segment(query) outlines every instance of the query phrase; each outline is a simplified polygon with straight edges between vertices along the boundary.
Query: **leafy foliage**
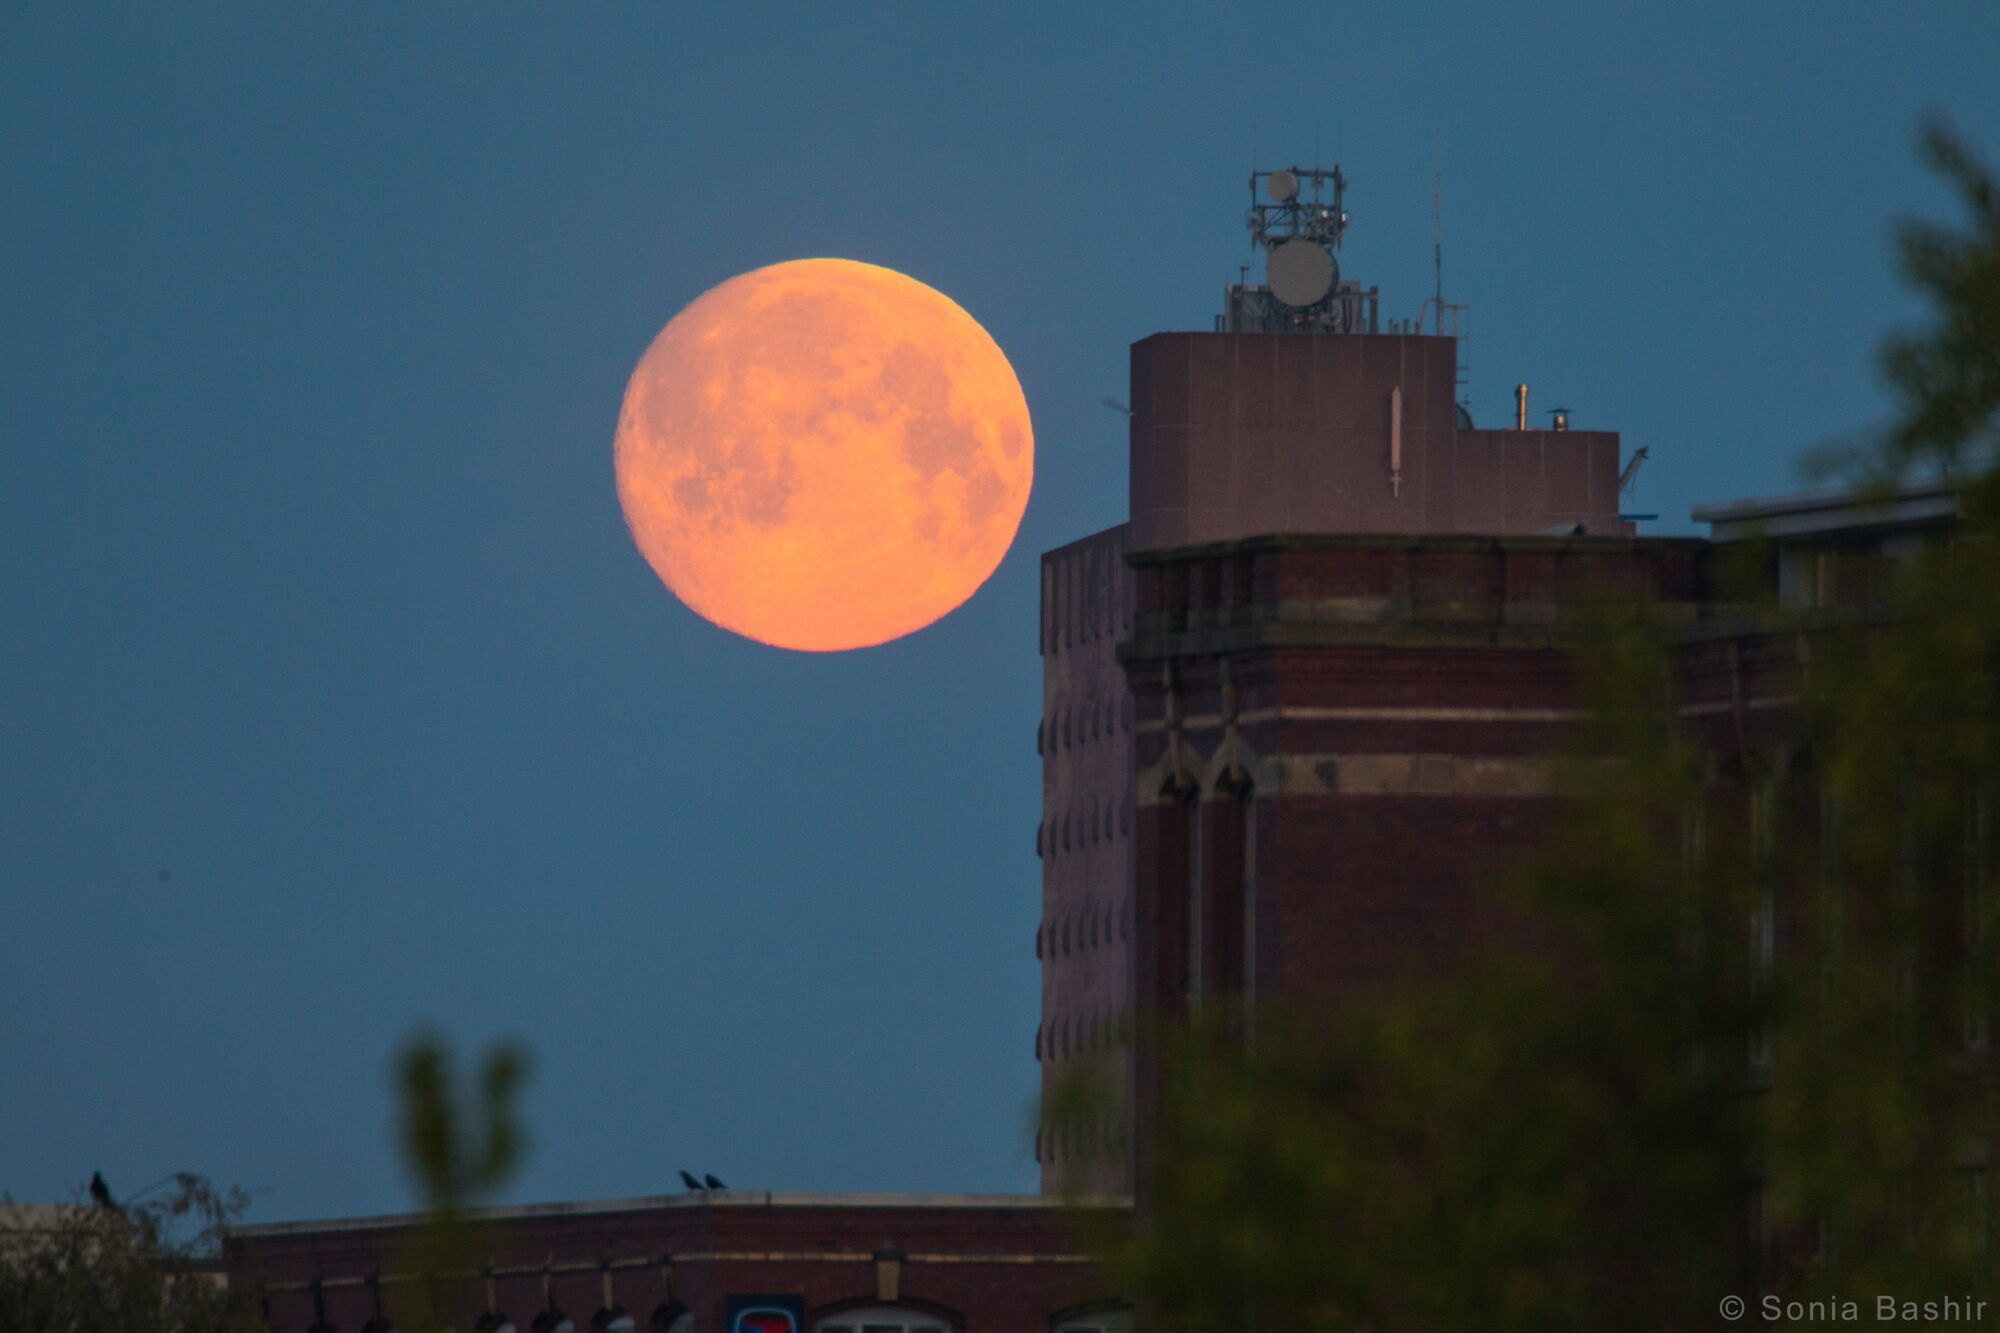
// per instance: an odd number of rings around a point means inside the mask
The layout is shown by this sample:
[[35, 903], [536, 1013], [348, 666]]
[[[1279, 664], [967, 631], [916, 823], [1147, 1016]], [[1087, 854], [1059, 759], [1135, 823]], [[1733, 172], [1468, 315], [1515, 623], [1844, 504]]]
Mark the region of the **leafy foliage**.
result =
[[218, 1284], [213, 1264], [222, 1230], [249, 1202], [242, 1190], [218, 1191], [200, 1176], [184, 1173], [173, 1178], [169, 1193], [124, 1208], [82, 1201], [67, 1205], [24, 1206], [0, 1200], [0, 1328], [55, 1333], [243, 1333], [264, 1328], [253, 1296]]
[[1971, 218], [1964, 232], [1920, 220], [1905, 224], [1899, 243], [1903, 272], [1914, 287], [1931, 299], [1935, 319], [1929, 328], [1892, 337], [1883, 354], [1885, 374], [1902, 399], [1902, 421], [1889, 447], [1888, 463], [1897, 468], [1928, 463], [1992, 479], [2000, 418], [2000, 181], [1942, 121], [1932, 121], [1921, 134], [1925, 160], [1955, 187]]
[[506, 1186], [524, 1157], [526, 1138], [514, 1104], [530, 1068], [524, 1048], [508, 1042], [488, 1052], [472, 1090], [460, 1090], [448, 1046], [437, 1034], [421, 1033], [408, 1042], [396, 1060], [400, 1097], [400, 1139], [404, 1163], [423, 1205], [424, 1221], [395, 1264], [397, 1274], [415, 1279], [392, 1287], [386, 1292], [398, 1326], [410, 1333], [446, 1327], [441, 1311], [451, 1304], [447, 1289], [477, 1269], [493, 1238], [472, 1212]]
[[1814, 1233], [1814, 1256], [1788, 1274], [1813, 1293], [1847, 1289], [1995, 1293], [1987, 1162], [2000, 1139], [1990, 1028], [2000, 1000], [2000, 856], [2000, 584], [1992, 577], [2000, 519], [2000, 193], [1990, 172], [1939, 123], [1923, 133], [1925, 157], [1957, 187], [1971, 217], [1966, 232], [1912, 222], [1900, 241], [1905, 274], [1934, 304], [1932, 324], [1889, 341], [1883, 367], [1902, 400], [1901, 424], [1873, 464], [1880, 479], [1934, 471], [1957, 479], [1963, 520], [1957, 539], [1920, 552], [1895, 574], [1885, 616], [1822, 640], [1804, 694], [1827, 825], [1824, 865], [1796, 912], [1811, 948], [1793, 950], [1784, 980], [1787, 1016], [1770, 1110], [1769, 1151], [1775, 1217], [1780, 1226]]

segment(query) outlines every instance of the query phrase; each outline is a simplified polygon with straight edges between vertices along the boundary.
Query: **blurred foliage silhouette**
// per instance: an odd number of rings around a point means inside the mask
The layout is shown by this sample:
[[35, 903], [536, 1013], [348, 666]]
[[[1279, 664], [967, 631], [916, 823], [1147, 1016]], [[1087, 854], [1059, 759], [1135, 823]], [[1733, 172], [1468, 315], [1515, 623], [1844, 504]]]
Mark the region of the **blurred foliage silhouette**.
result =
[[220, 1284], [219, 1243], [224, 1228], [247, 1207], [248, 1197], [242, 1190], [218, 1191], [199, 1175], [182, 1173], [168, 1179], [168, 1192], [142, 1202], [146, 1190], [125, 1205], [89, 1201], [81, 1188], [72, 1204], [31, 1206], [0, 1199], [0, 1329], [100, 1333], [251, 1333], [265, 1329], [254, 1293], [230, 1290]]
[[423, 1032], [409, 1039], [395, 1061], [399, 1095], [399, 1143], [405, 1166], [423, 1209], [423, 1221], [398, 1254], [391, 1270], [400, 1280], [380, 1286], [384, 1306], [401, 1333], [427, 1333], [452, 1327], [450, 1314], [463, 1308], [477, 1274], [487, 1262], [494, 1235], [474, 1212], [505, 1188], [523, 1160], [527, 1141], [515, 1105], [530, 1068], [525, 1049], [516, 1043], [501, 1043], [486, 1054], [473, 1089], [460, 1089], [449, 1046], [438, 1034]]
[[[1722, 1297], [1799, 1299], [1856, 1300], [1871, 1319], [1877, 1297], [2000, 1302], [1988, 1180], [2000, 1124], [1990, 1033], [2000, 976], [1995, 811], [2000, 775], [2000, 185], [1949, 129], [1929, 125], [1922, 151], [1965, 203], [1966, 228], [1906, 223], [1899, 241], [1904, 273], [1931, 304], [1928, 324], [1890, 338], [1882, 362], [1899, 400], [1898, 428], [1849, 469], [1862, 487], [1943, 473], [1960, 483], [1961, 521], [1953, 537], [1879, 573], [1866, 606], [1807, 612], [1741, 599], [1745, 630], [1798, 653], [1797, 735], [1782, 753], [1719, 754], [1681, 724], [1672, 681], [1673, 630], [1641, 607], [1599, 607], [1581, 630], [1578, 677], [1591, 709], [1565, 777], [1573, 794], [1545, 850], [1494, 887], [1520, 932], [1459, 960], [1326, 1005], [1232, 1011], [1207, 999], [1198, 1016], [1141, 1031], [1161, 1070], [1134, 1228], [1099, 1237], [1113, 1285], [1135, 1297], [1143, 1328], [1183, 1329], [1636, 1330], [1716, 1326]], [[1122, 1153], [1115, 1077], [1087, 1068], [1056, 1088], [1042, 1114], [1067, 1140]], [[1756, 568], [1764, 553], [1751, 543], [1722, 579]]]
[[1996, 799], [2000, 799], [2000, 439], [2000, 190], [1990, 169], [1940, 123], [1923, 133], [1924, 156], [1956, 188], [1971, 218], [1963, 232], [1923, 221], [1905, 224], [1899, 243], [1904, 274], [1932, 305], [1931, 323], [1890, 339], [1882, 363], [1901, 404], [1897, 428], [1857, 478], [1883, 488], [1917, 474], [1957, 480], [1962, 523], [1955, 540], [1923, 549], [1886, 583], [1886, 609], [1845, 633], [1815, 634], [1803, 698], [1824, 817], [1819, 875], [1796, 910], [1812, 947], [1787, 951], [1775, 985], [1785, 1021], [1776, 1025], [1765, 1133], [1771, 1224], [1779, 1235], [1808, 1238], [1767, 1268], [1813, 1296], [1879, 1291], [1919, 1297], [1968, 1291], [1996, 1297], [1989, 1179], [2000, 1120], [1990, 1036], [2000, 975], [1996, 962]]

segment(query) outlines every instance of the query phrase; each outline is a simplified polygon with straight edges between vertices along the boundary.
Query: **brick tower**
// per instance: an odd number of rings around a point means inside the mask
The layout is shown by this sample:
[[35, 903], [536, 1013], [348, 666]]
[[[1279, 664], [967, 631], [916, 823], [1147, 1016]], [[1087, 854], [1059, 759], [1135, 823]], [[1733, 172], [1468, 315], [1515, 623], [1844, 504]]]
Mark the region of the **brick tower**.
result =
[[[1529, 429], [1523, 388], [1513, 430], [1477, 430], [1460, 404], [1456, 309], [1436, 299], [1413, 327], [1379, 331], [1374, 292], [1338, 278], [1342, 177], [1296, 170], [1252, 175], [1252, 233], [1267, 255], [1268, 283], [1230, 288], [1215, 332], [1154, 334], [1131, 348], [1129, 521], [1045, 554], [1042, 571], [1044, 813], [1037, 839], [1043, 867], [1043, 1018], [1035, 1040], [1046, 1090], [1078, 1059], [1106, 1059], [1136, 1092], [1142, 1151], [1151, 1073], [1127, 1040], [1136, 1014], [1181, 1012], [1208, 994], [1304, 993], [1363, 979], [1479, 930], [1471, 892], [1484, 872], [1534, 839], [1552, 802], [1545, 765], [1572, 716], [1560, 626], [1563, 603], [1610, 582], [1678, 602], [1696, 598], [1700, 542], [1637, 541], [1619, 515], [1620, 441], [1614, 432]], [[1132, 1175], [1049, 1132], [1037, 1140], [1044, 1188], [1129, 1189]], [[1333, 186], [1332, 200], [1302, 199], [1305, 184]]]

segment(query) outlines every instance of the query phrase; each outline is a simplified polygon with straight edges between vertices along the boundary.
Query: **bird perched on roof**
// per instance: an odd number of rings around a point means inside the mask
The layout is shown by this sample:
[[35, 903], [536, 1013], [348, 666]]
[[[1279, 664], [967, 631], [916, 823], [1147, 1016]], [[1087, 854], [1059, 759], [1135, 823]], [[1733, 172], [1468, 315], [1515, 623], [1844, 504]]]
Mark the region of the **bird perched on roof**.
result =
[[679, 1177], [690, 1192], [705, 1192], [702, 1183], [690, 1173], [684, 1169], [679, 1171]]
[[96, 1205], [108, 1208], [116, 1208], [116, 1204], [101, 1173], [94, 1171], [89, 1184], [89, 1192]]
[[705, 1174], [704, 1180], [707, 1190], [727, 1190], [727, 1186], [713, 1174]]

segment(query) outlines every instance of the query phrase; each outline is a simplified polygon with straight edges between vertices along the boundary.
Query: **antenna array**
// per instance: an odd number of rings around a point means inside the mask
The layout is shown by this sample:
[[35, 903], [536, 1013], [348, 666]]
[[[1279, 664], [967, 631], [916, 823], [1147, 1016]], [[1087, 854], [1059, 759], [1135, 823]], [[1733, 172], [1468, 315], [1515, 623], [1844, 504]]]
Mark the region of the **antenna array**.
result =
[[1264, 255], [1267, 282], [1253, 286], [1246, 271], [1241, 282], [1226, 289], [1225, 314], [1217, 318], [1217, 331], [1337, 333], [1377, 331], [1379, 293], [1341, 279], [1337, 253], [1349, 219], [1344, 204], [1346, 179], [1337, 165], [1330, 169], [1293, 167], [1268, 171], [1252, 170], [1249, 180], [1250, 206], [1245, 219], [1254, 248]]

